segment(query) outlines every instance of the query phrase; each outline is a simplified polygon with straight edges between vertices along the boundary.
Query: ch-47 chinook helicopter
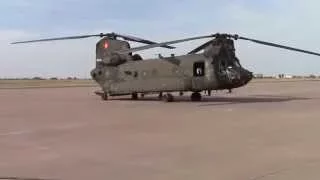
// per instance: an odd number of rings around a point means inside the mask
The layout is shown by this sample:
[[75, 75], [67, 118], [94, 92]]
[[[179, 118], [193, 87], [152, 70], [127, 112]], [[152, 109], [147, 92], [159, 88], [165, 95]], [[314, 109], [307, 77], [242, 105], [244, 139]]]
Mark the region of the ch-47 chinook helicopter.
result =
[[[95, 92], [107, 101], [109, 96], [114, 96], [131, 95], [132, 99], [137, 99], [139, 93], [142, 96], [149, 93], [157, 93], [161, 99], [167, 102], [171, 102], [175, 100], [171, 92], [180, 92], [180, 95], [187, 91], [191, 91], [191, 101], [201, 101], [201, 92], [206, 90], [210, 96], [212, 90], [230, 90], [244, 86], [253, 79], [253, 73], [241, 66], [240, 62], [235, 53], [234, 41], [239, 39], [253, 42], [264, 45], [320, 56], [320, 54], [313, 52], [277, 44], [229, 34], [214, 34], [183, 39], [159, 43], [131, 36], [122, 35], [114, 33], [110, 33], [102, 34], [79, 36], [75, 36], [27, 41], [15, 42], [12, 44], [71, 39], [78, 39], [92, 37], [99, 37], [103, 38], [96, 43], [96, 66], [91, 72], [92, 78], [99, 84], [102, 89], [101, 93]], [[185, 55], [164, 57], [160, 56], [156, 59], [143, 60], [139, 54], [132, 54], [135, 52], [157, 47], [161, 47], [174, 49], [168, 45], [205, 38], [211, 38], [209, 41], [196, 48]], [[148, 45], [131, 48], [128, 41], [133, 41], [143, 43]], [[124, 39], [119, 41], [118, 37]]]

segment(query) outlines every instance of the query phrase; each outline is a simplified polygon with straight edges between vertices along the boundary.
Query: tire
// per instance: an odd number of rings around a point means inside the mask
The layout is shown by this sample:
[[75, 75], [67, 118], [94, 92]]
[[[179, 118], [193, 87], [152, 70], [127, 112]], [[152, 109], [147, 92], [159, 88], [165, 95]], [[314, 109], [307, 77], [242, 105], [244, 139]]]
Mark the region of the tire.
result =
[[173, 102], [174, 100], [174, 98], [172, 94], [167, 94], [163, 96], [163, 101], [166, 102]]
[[109, 100], [108, 99], [108, 94], [106, 93], [102, 93], [101, 95], [101, 99], [105, 101]]
[[202, 97], [200, 93], [199, 92], [195, 92], [193, 93], [192, 93], [191, 97], [191, 101], [198, 102], [202, 100]]
[[142, 60], [142, 57], [138, 54], [134, 54], [132, 57], [133, 61], [138, 61]]
[[132, 93], [131, 98], [133, 100], [137, 100], [138, 98], [138, 94], [136, 93]]

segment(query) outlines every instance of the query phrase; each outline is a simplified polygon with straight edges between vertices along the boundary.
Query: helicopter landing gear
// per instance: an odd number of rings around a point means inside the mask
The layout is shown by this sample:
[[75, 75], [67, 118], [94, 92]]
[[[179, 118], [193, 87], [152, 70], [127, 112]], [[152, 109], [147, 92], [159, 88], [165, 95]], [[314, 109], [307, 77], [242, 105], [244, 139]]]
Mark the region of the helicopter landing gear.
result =
[[179, 93], [179, 96], [183, 96], [184, 94], [181, 90]]
[[163, 97], [163, 95], [161, 91], [158, 96], [158, 100], [159, 98], [161, 100]]
[[211, 90], [208, 90], [208, 96], [211, 96]]
[[132, 93], [131, 96], [132, 101], [133, 100], [137, 100], [138, 98], [138, 94], [136, 93]]
[[196, 92], [192, 93], [191, 97], [191, 101], [201, 101], [202, 97], [200, 93], [199, 92]]
[[100, 95], [102, 100], [107, 101], [108, 99], [108, 94], [105, 92]]
[[174, 100], [174, 98], [172, 94], [168, 93], [169, 94], [165, 94], [162, 98], [163, 101], [168, 102], [173, 102]]

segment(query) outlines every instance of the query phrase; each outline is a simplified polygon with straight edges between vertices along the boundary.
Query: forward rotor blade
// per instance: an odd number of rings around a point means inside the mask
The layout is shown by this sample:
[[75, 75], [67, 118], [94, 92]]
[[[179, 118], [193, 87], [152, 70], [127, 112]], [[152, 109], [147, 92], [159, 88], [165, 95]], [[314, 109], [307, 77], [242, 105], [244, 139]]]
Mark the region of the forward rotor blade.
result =
[[[147, 44], [157, 44], [157, 42], [152, 41], [144, 39], [129, 35], [116, 34], [116, 36], [123, 38], [125, 40], [137, 42]], [[162, 47], [170, 49], [175, 49], [175, 47], [164, 45], [165, 46], [160, 46]]]
[[248, 38], [244, 37], [238, 37], [239, 39], [251, 41], [256, 43], [265, 45], [279, 48], [295, 51], [305, 53], [314, 55], [319, 56], [320, 56], [320, 53], [318, 53], [310, 51], [299, 49], [287, 46], [282, 45], [269, 42], [262, 41]]
[[204, 49], [212, 43], [212, 40], [209, 41], [196, 48], [188, 53], [189, 54], [194, 54]]
[[50, 41], [63, 40], [79, 39], [82, 39], [92, 37], [100, 37], [105, 35], [103, 34], [96, 34], [94, 35], [88, 35], [74, 36], [60, 37], [56, 38], [40, 39], [36, 40], [22, 41], [14, 42], [10, 44], [13, 44], [29, 43], [38, 42]]
[[133, 52], [140, 51], [153, 48], [158, 47], [160, 47], [166, 45], [175, 44], [188, 41], [200, 39], [215, 37], [215, 35], [208, 35], [204, 36], [200, 36], [189, 38], [177, 40], [165, 42], [154, 44], [143, 46], [138, 47], [129, 49], [127, 50], [122, 51], [118, 51], [118, 53], [123, 54], [125, 54]]

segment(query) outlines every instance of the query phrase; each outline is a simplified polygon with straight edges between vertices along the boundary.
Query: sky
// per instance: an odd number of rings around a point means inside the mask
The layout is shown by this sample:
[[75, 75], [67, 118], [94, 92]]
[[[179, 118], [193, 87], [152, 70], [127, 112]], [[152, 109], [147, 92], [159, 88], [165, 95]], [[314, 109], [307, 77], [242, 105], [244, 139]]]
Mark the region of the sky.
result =
[[[11, 45], [10, 42], [24, 40], [106, 32], [115, 32], [137, 36], [156, 41], [166, 41], [194, 36], [212, 34], [217, 32], [235, 34], [256, 39], [273, 42], [313, 51], [320, 52], [320, 25], [319, 21], [320, 13], [320, 1], [314, 0], [231, 0], [136, 0], [93, 0], [87, 1], [75, 0], [2, 0], [0, 7], [0, 78], [29, 77], [39, 76], [44, 77], [60, 77], [75, 76], [83, 78], [88, 78], [95, 64], [95, 43], [100, 39], [96, 38], [77, 40], [47, 42], [43, 43]], [[304, 75], [315, 74], [320, 75], [320, 57], [260, 45], [249, 42], [238, 40], [236, 44], [236, 53], [242, 65], [255, 73], [274, 74], [283, 73]], [[167, 56], [173, 53], [180, 55], [191, 50], [206, 40], [198, 40], [174, 45], [178, 48], [174, 50], [159, 48], [138, 52], [145, 58], [155, 58], [158, 53]], [[134, 46], [142, 45], [134, 42]]]

